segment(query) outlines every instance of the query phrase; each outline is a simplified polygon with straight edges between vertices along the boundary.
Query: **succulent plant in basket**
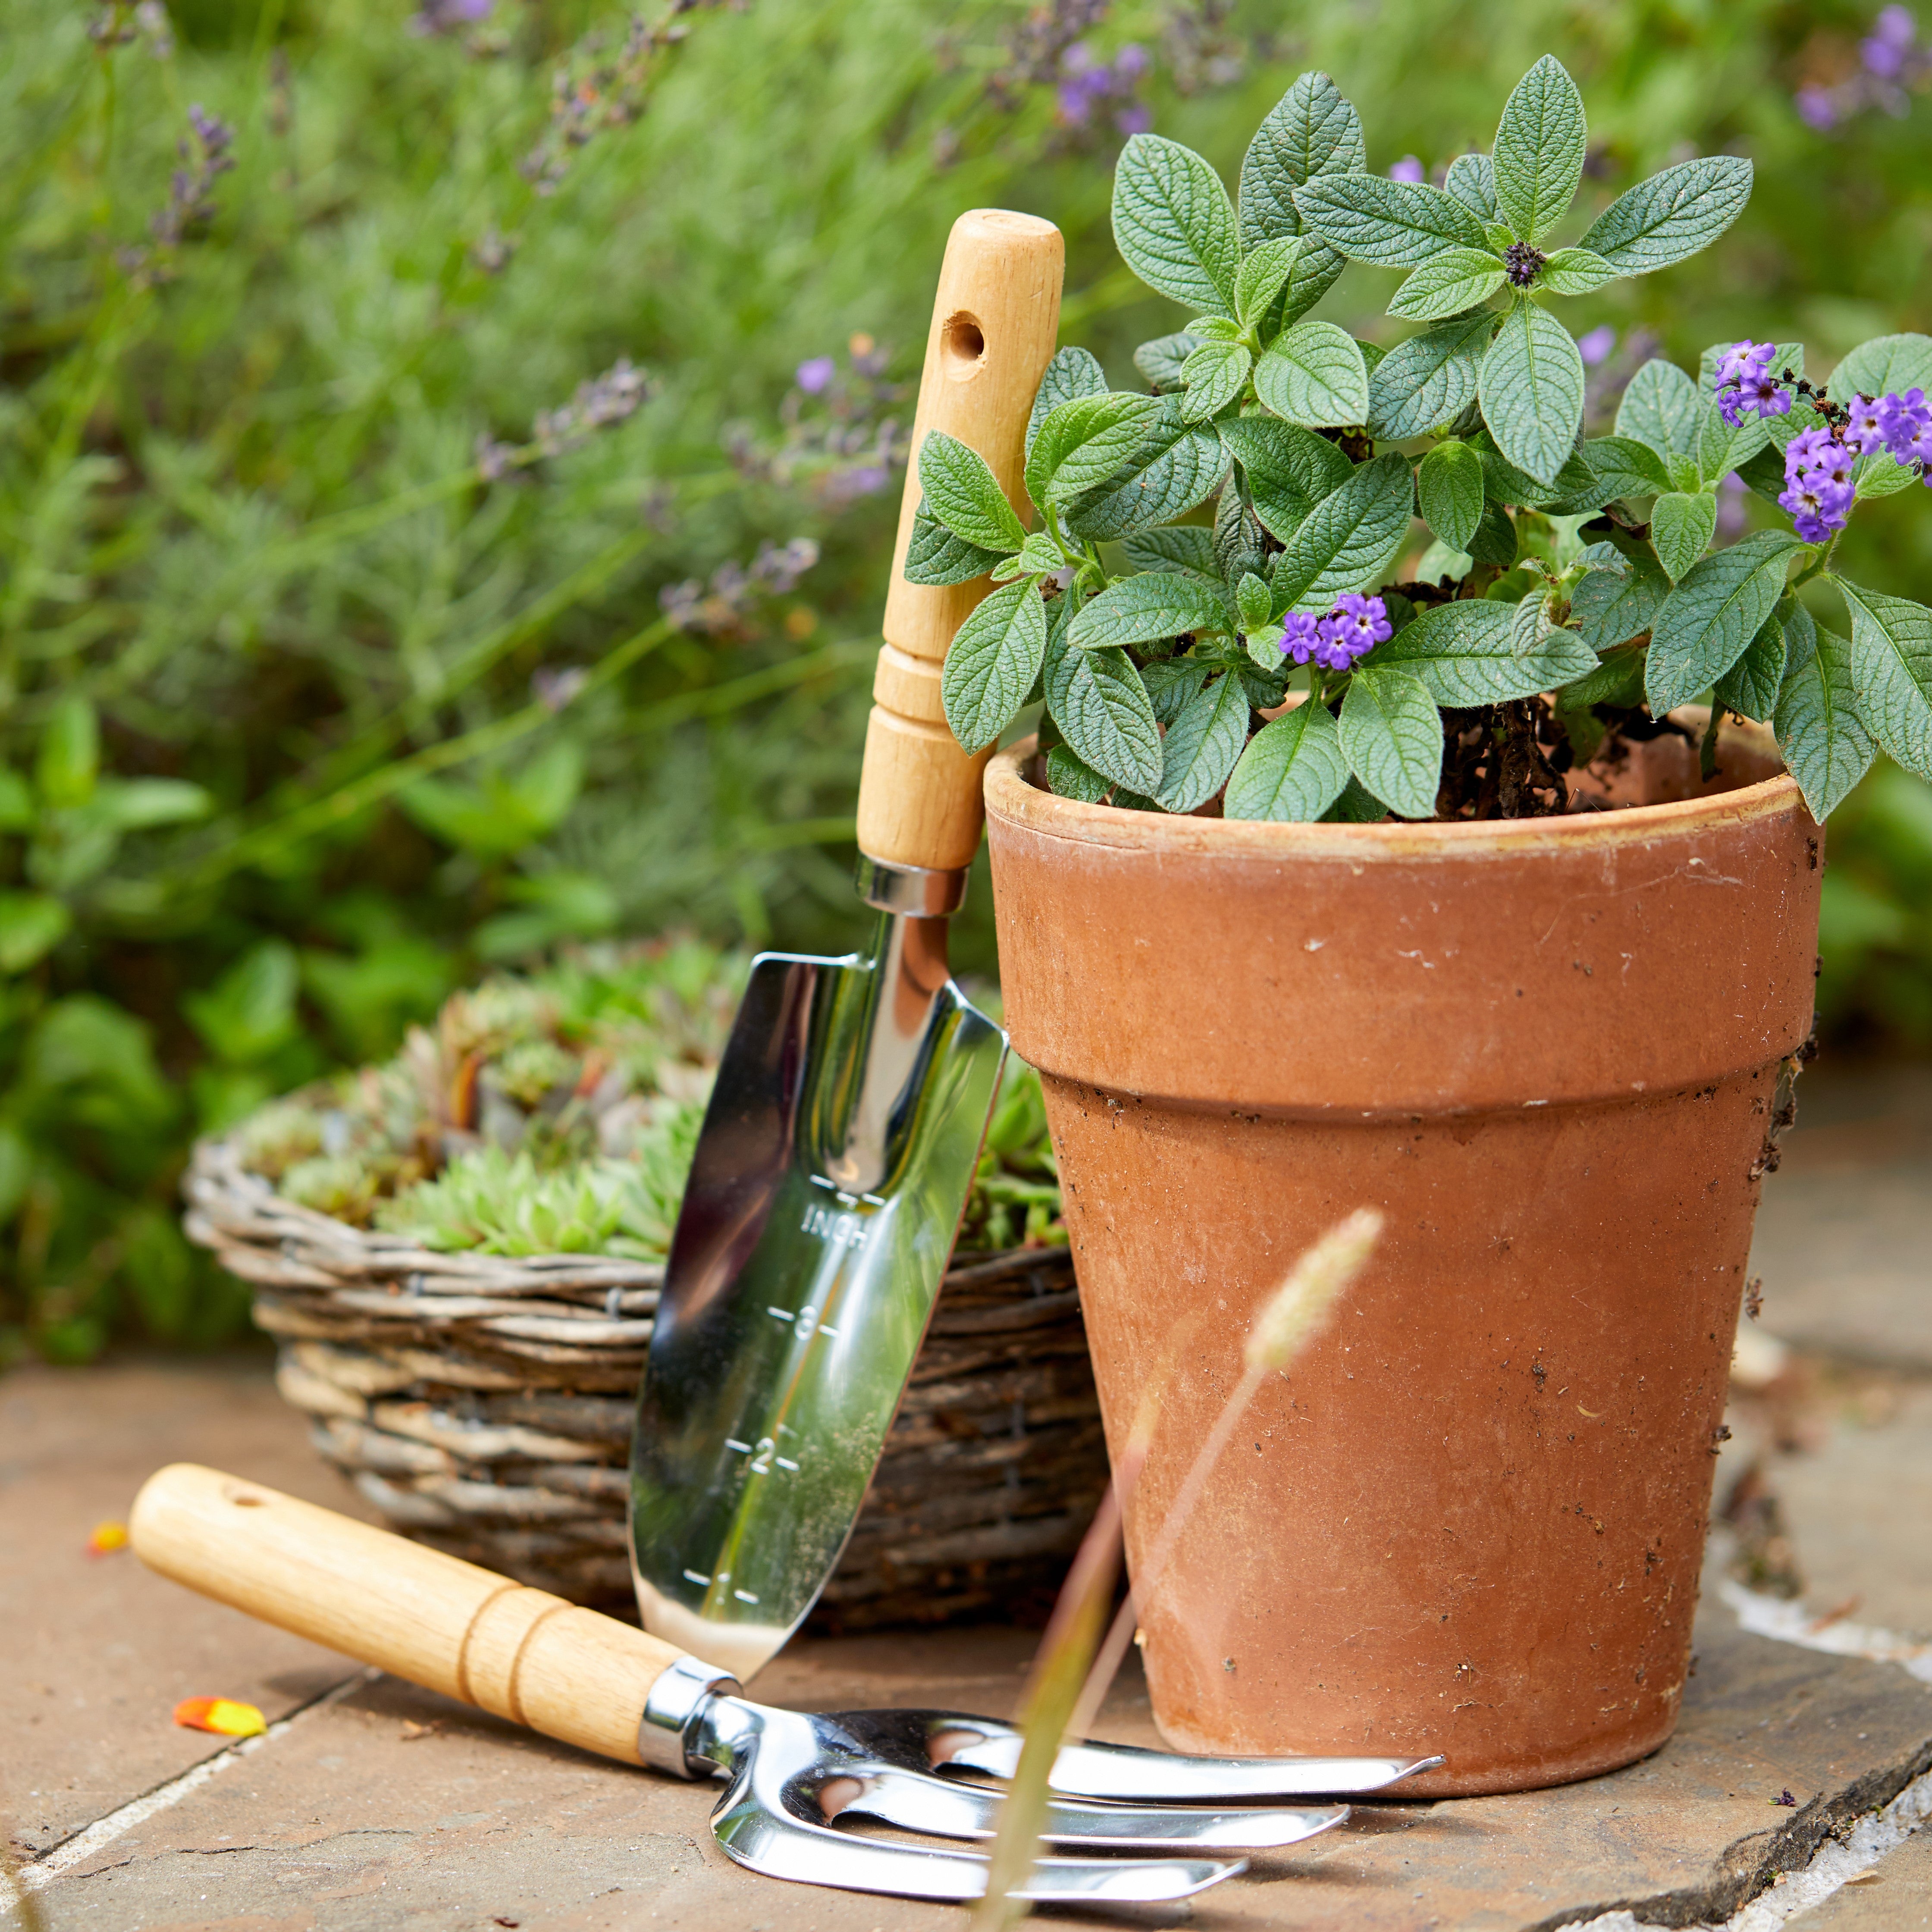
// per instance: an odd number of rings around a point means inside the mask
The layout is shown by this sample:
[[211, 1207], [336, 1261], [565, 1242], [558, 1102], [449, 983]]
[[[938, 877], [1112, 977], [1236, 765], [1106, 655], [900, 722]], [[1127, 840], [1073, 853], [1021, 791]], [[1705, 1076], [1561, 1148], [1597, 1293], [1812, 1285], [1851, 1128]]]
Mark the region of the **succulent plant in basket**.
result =
[[[1752, 166], [1730, 154], [1685, 160], [1630, 188], [1586, 225], [1568, 222], [1586, 151], [1584, 103], [1562, 64], [1544, 56], [1504, 105], [1492, 152], [1458, 157], [1440, 187], [1369, 174], [1358, 115], [1324, 74], [1304, 74], [1264, 121], [1246, 153], [1234, 200], [1199, 155], [1150, 134], [1128, 141], [1114, 175], [1114, 230], [1123, 256], [1142, 280], [1193, 311], [1181, 329], [1136, 352], [1147, 390], [1114, 389], [1091, 354], [1066, 347], [1048, 368], [1029, 428], [1024, 483], [1036, 524], [1026, 530], [976, 452], [936, 434], [918, 452], [924, 500], [905, 568], [914, 583], [948, 584], [990, 572], [1000, 583], [954, 640], [943, 686], [948, 723], [968, 751], [988, 746], [1032, 703], [1052, 790], [1086, 801], [1264, 820], [1520, 817], [1564, 811], [1575, 775], [1673, 725], [1672, 712], [1708, 694], [1707, 776], [1725, 712], [1768, 724], [1819, 818], [1838, 803], [1880, 748], [1932, 778], [1932, 612], [1833, 572], [1835, 540], [1856, 502], [1920, 483], [1932, 456], [1932, 338], [1890, 336], [1862, 344], [1814, 387], [1796, 342], [1715, 345], [1695, 375], [1653, 360], [1630, 380], [1610, 436], [1584, 437], [1584, 362], [1558, 313], [1562, 299], [1668, 267], [1715, 241], [1746, 205]], [[1406, 272], [1388, 312], [1423, 326], [1387, 352], [1311, 314], [1350, 260]], [[1790, 517], [1713, 552], [1718, 486], [1733, 472]], [[1798, 592], [1810, 582], [1838, 592], [1850, 634], [1821, 621]]]
[[[1838, 571], [1837, 537], [1859, 501], [1922, 483], [1932, 452], [1932, 338], [1867, 342], [1818, 383], [1794, 341], [1718, 344], [1694, 373], [1657, 360], [1636, 372], [1609, 435], [1586, 435], [1584, 368], [1562, 305], [1620, 277], [1661, 272], [1722, 235], [1750, 194], [1748, 160], [1687, 160], [1572, 218], [1588, 136], [1577, 88], [1546, 58], [1509, 95], [1490, 152], [1458, 157], [1438, 185], [1370, 175], [1357, 113], [1324, 75], [1298, 80], [1255, 135], [1232, 198], [1205, 160], [1151, 134], [1127, 142], [1114, 179], [1114, 232], [1129, 266], [1185, 308], [1180, 328], [1136, 352], [1143, 387], [1116, 388], [1093, 356], [1063, 348], [1040, 386], [1021, 469], [935, 434], [922, 440], [908, 578], [986, 585], [944, 662], [944, 711], [958, 745], [982, 759], [1004, 995], [1014, 1048], [1040, 1072], [1102, 1404], [1116, 1446], [1151, 1432], [1124, 1524], [1136, 1571], [1183, 1514], [1172, 1560], [1136, 1599], [1154, 1713], [1170, 1743], [1216, 1754], [1342, 1749], [1393, 1735], [1448, 1760], [1410, 1789], [1469, 1792], [1558, 1783], [1654, 1750], [1677, 1721], [1730, 1355], [1754, 1215], [1810, 1030], [1824, 818], [1880, 750], [1932, 777], [1932, 612]], [[1386, 1235], [1326, 1338], [1264, 1389], [1197, 1495], [1190, 1471], [1242, 1369], [1242, 1344], [1298, 1248], [1354, 1208], [1380, 1213]], [[1403, 272], [1389, 312], [1413, 329], [1385, 350], [1314, 313], [1348, 261]], [[1718, 548], [1717, 491], [1735, 476], [1770, 506], [1752, 532]]]

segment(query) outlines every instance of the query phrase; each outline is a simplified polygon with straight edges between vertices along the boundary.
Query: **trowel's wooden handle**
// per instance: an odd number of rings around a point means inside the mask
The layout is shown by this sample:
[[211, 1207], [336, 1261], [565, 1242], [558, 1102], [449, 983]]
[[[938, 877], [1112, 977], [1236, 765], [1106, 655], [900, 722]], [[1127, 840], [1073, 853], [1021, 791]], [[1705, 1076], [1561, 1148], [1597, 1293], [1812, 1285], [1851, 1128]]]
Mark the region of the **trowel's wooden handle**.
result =
[[638, 1763], [638, 1728], [650, 1684], [680, 1654], [674, 1647], [632, 1627], [276, 1490], [198, 1465], [164, 1467], [144, 1486], [131, 1514], [130, 1541], [147, 1567], [206, 1595], [368, 1664], [559, 1739], [627, 1762]]
[[982, 818], [982, 773], [991, 751], [968, 756], [948, 730], [940, 700], [941, 666], [956, 631], [992, 585], [987, 577], [940, 589], [906, 584], [902, 568], [920, 496], [917, 454], [931, 430], [945, 430], [986, 458], [1016, 509], [1028, 515], [1022, 480], [1024, 432], [1033, 400], [1056, 342], [1064, 261], [1063, 238], [1049, 222], [1006, 211], [976, 210], [961, 216], [951, 232], [940, 278], [920, 387], [868, 728], [858, 808], [857, 842], [862, 853], [890, 863], [939, 869], [964, 868], [976, 849]]

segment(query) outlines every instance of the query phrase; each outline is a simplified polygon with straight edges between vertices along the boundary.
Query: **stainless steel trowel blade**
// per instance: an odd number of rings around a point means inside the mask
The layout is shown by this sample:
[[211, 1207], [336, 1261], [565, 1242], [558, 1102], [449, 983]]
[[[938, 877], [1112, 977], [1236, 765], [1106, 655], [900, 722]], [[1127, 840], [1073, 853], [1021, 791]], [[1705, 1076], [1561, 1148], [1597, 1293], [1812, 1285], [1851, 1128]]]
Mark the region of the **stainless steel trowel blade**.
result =
[[745, 1679], [772, 1658], [806, 1614], [835, 1567], [855, 1520], [924, 1334], [974, 1174], [1005, 1052], [1005, 1034], [969, 1003], [945, 970], [944, 920], [884, 914], [873, 952], [836, 959], [770, 954], [759, 957], [718, 1072], [672, 1244], [642, 1388], [631, 1466], [631, 1552], [645, 1627]]

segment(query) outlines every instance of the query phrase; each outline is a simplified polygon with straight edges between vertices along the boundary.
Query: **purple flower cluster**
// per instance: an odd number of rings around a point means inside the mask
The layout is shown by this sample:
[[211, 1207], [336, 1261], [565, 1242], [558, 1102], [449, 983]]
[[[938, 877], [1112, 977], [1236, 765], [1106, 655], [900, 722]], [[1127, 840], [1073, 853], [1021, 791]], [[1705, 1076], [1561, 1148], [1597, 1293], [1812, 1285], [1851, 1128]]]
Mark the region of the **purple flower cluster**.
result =
[[1855, 496], [1855, 465], [1858, 457], [1883, 449], [1900, 465], [1917, 466], [1922, 476], [1932, 482], [1932, 410], [1922, 388], [1915, 387], [1902, 395], [1892, 392], [1880, 399], [1860, 395], [1850, 407], [1841, 430], [1822, 424], [1793, 438], [1786, 452], [1786, 488], [1778, 500], [1792, 515], [1797, 534], [1808, 542], [1821, 542], [1846, 525]]
[[1732, 344], [1720, 358], [1717, 371], [1716, 400], [1726, 422], [1735, 430], [1748, 415], [1760, 417], [1782, 416], [1790, 412], [1792, 397], [1774, 367], [1778, 352], [1775, 343], [1756, 344], [1747, 340]]
[[1932, 51], [1918, 42], [1916, 22], [1911, 10], [1902, 4], [1889, 4], [1879, 11], [1870, 34], [1859, 44], [1860, 71], [1836, 85], [1809, 84], [1798, 89], [1794, 104], [1800, 118], [1816, 130], [1823, 131], [1868, 108], [1876, 106], [1895, 116], [1904, 115], [1910, 106], [1907, 88], [1922, 86], [1932, 74]]
[[1137, 96], [1152, 64], [1144, 49], [1132, 42], [1121, 46], [1111, 62], [1100, 60], [1089, 44], [1082, 40], [1067, 47], [1061, 56], [1056, 100], [1059, 118], [1066, 127], [1084, 128], [1110, 103], [1115, 103], [1112, 117], [1117, 131], [1124, 136], [1146, 131], [1151, 125], [1151, 110]]
[[1324, 670], [1345, 670], [1393, 634], [1385, 605], [1381, 597], [1346, 592], [1325, 615], [1292, 612], [1284, 620], [1280, 649], [1299, 666], [1313, 662]]
[[802, 575], [818, 563], [821, 550], [814, 538], [794, 537], [782, 546], [762, 542], [749, 568], [729, 560], [713, 572], [708, 586], [695, 578], [665, 586], [659, 592], [659, 603], [668, 617], [682, 631], [718, 636], [745, 634], [755, 605], [762, 600], [790, 595]]

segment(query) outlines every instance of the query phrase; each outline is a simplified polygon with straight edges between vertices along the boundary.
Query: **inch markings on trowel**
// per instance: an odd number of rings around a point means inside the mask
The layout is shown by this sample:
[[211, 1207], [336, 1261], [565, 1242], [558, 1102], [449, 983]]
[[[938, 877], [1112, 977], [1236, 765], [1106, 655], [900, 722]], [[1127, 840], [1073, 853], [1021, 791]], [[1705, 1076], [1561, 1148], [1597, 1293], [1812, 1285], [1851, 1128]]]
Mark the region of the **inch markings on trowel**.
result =
[[712, 1582], [712, 1577], [697, 1572], [689, 1568], [686, 1568], [682, 1574], [686, 1580], [700, 1586], [709, 1586]]
[[751, 1606], [757, 1606], [760, 1600], [757, 1595], [742, 1589], [736, 1589], [732, 1593], [735, 1599]]

